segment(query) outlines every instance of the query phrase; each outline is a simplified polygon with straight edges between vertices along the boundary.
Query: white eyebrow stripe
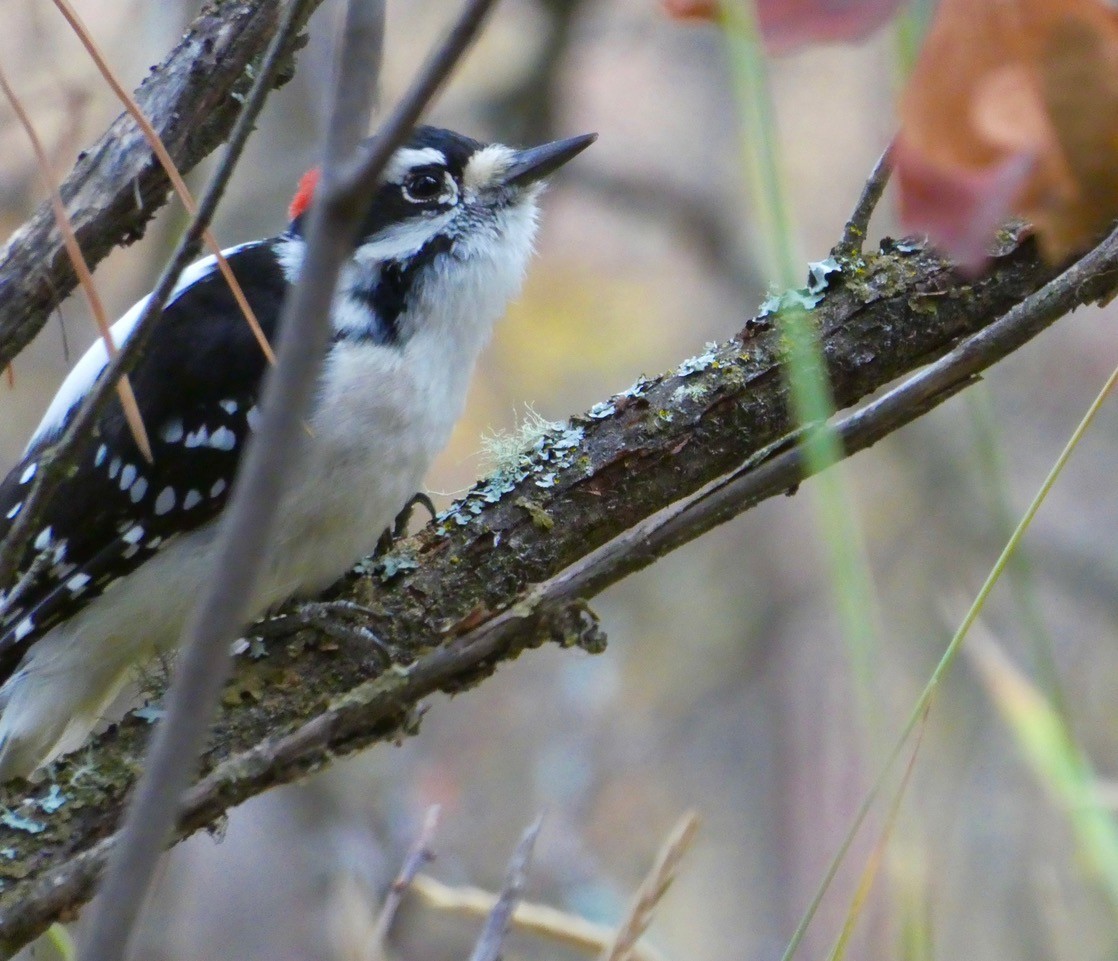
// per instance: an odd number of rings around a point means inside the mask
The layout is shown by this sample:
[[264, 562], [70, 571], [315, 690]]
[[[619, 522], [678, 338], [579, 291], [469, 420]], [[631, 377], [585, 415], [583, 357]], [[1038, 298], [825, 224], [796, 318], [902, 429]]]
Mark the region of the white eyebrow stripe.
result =
[[431, 147], [421, 148], [402, 147], [396, 151], [386, 166], [383, 177], [385, 182], [400, 183], [409, 171], [417, 167], [434, 164], [447, 167], [447, 158], [443, 152]]
[[494, 185], [511, 163], [515, 152], [502, 144], [492, 144], [474, 153], [467, 162], [463, 174], [463, 185], [467, 190], [478, 191]]

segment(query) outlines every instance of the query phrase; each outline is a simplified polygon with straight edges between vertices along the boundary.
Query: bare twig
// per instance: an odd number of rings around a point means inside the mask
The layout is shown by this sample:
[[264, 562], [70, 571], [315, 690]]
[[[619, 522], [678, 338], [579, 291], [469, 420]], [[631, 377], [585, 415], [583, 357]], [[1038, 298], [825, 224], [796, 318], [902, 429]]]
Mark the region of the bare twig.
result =
[[383, 957], [383, 946], [400, 905], [404, 897], [422, 868], [434, 859], [434, 854], [431, 848], [438, 823], [440, 812], [440, 805], [433, 805], [428, 808], [421, 830], [406, 855], [400, 871], [388, 891], [374, 930], [373, 940], [378, 951]]
[[504, 943], [514, 912], [522, 897], [532, 854], [543, 820], [542, 813], [522, 836], [509, 862], [502, 888], [481, 932], [469, 961], [499, 961]]
[[886, 187], [892, 171], [893, 142], [891, 141], [880, 156], [866, 182], [850, 217], [845, 226], [842, 238], [832, 252], [837, 256], [855, 257], [861, 253], [871, 217]]
[[98, 961], [122, 957], [160, 853], [177, 816], [180, 795], [194, 772], [206, 730], [230, 667], [229, 642], [246, 619], [253, 586], [274, 529], [285, 478], [328, 343], [330, 307], [340, 269], [349, 253], [360, 220], [388, 158], [469, 45], [492, 1], [469, 3], [441, 50], [436, 53], [373, 144], [372, 158], [361, 166], [362, 182], [342, 179], [337, 174], [352, 155], [369, 120], [383, 37], [383, 0], [350, 0], [338, 83], [326, 144], [319, 195], [309, 213], [306, 256], [297, 285], [284, 305], [280, 322], [280, 362], [266, 387], [260, 433], [250, 446], [235, 485], [217, 552], [216, 572], [186, 631], [184, 653], [168, 698], [166, 716], [157, 728], [148, 763], [121, 832], [121, 844], [107, 872], [104, 894], [91, 926], [88, 956]]
[[[249, 67], [263, 54], [284, 11], [275, 0], [229, 0], [205, 6], [174, 49], [145, 79], [134, 96], [143, 113], [150, 118], [180, 170], [186, 171], [226, 140], [241, 107], [241, 100], [252, 84]], [[97, 142], [84, 150], [60, 188], [86, 259], [94, 267], [114, 246], [139, 238], [147, 222], [166, 201], [168, 178], [159, 165], [152, 163], [151, 148], [137, 135], [134, 118], [123, 113]], [[0, 365], [5, 365], [35, 336], [59, 301], [74, 288], [75, 276], [55, 227], [49, 204], [43, 204], [25, 225], [14, 232], [0, 251]], [[289, 70], [298, 41], [295, 29], [285, 51], [284, 70]], [[320, 0], [312, 0], [303, 6], [296, 28], [301, 28]]]
[[[105, 80], [137, 124], [190, 216], [197, 216], [197, 204], [161, 138], [132, 96], [119, 80], [98, 47], [87, 28], [67, 0], [52, 0], [76, 34]], [[275, 364], [275, 355], [256, 317], [212, 232], [207, 228], [203, 233], [203, 239], [213, 254], [218, 268], [229, 287], [237, 305], [269, 363]]]
[[632, 904], [611, 945], [600, 954], [600, 961], [629, 961], [633, 956], [635, 947], [651, 922], [655, 910], [675, 878], [681, 860], [689, 849], [697, 833], [699, 822], [698, 814], [690, 810], [679, 821], [665, 840], [652, 868], [640, 886]]
[[[61, 197], [52, 164], [23, 105], [10, 85], [4, 72], [0, 69], [0, 85], [25, 131], [36, 157], [41, 178], [47, 188], [58, 228], [105, 347], [108, 358], [116, 358], [118, 351], [111, 334], [104, 306], [93, 280], [91, 271], [78, 243], [69, 217]], [[124, 376], [115, 385], [125, 417], [137, 446], [148, 463], [152, 462], [151, 447], [130, 382]]]
[[[616, 933], [614, 928], [544, 904], [521, 901], [514, 912], [511, 924], [516, 931], [536, 936], [580, 951], [597, 955], [612, 943]], [[464, 885], [448, 885], [428, 875], [420, 874], [413, 880], [412, 889], [430, 908], [463, 915], [467, 917], [484, 917], [492, 910], [498, 897], [493, 893], [474, 886]], [[647, 942], [639, 941], [633, 947], [631, 955], [632, 961], [667, 961], [664, 955]]]
[[424, 65], [412, 86], [408, 89], [378, 132], [366, 154], [340, 173], [336, 188], [339, 202], [362, 206], [367, 203], [380, 172], [395, 146], [417, 122], [427, 105], [434, 97], [463, 55], [479, 34], [496, 0], [466, 0], [463, 10], [450, 32]]
[[212, 175], [192, 220], [163, 271], [128, 339], [68, 422], [63, 434], [37, 458], [39, 466], [24, 500], [22, 509], [0, 545], [0, 584], [9, 583], [17, 570], [24, 546], [40, 524], [44, 506], [58, 487], [72, 458], [76, 444], [85, 437], [105, 409], [115, 385], [141, 358], [181, 272], [196, 255], [203, 232], [211, 220], [275, 79], [294, 34], [317, 0], [293, 0], [273, 36], [217, 168]]

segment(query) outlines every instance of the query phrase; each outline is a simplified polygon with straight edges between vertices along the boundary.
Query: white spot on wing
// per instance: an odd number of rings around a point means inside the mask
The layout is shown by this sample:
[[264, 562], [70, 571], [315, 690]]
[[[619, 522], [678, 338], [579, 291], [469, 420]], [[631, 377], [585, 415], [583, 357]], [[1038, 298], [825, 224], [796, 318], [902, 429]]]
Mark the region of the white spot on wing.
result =
[[102, 444], [98, 447], [94, 460], [94, 467], [99, 467], [104, 461], [107, 455], [107, 449], [106, 445]]
[[227, 485], [225, 479], [218, 479], [212, 486], [210, 490], [210, 498], [218, 498], [225, 490]]
[[156, 515], [161, 516], [167, 514], [174, 508], [176, 501], [176, 496], [173, 488], [167, 485], [159, 494], [155, 502], [154, 509]]
[[[100, 337], [77, 362], [58, 390], [27, 446], [28, 451], [42, 438], [57, 431], [61, 427], [72, 408], [87, 394], [97, 378], [107, 365], [107, 354], [104, 342]], [[210, 255], [185, 268], [167, 303], [173, 303], [185, 289], [211, 273], [216, 268], [216, 259]], [[149, 298], [143, 297], [109, 328], [113, 344], [119, 348], [131, 335]], [[258, 245], [259, 240], [226, 249], [222, 252], [227, 258], [244, 249]]]
[[230, 415], [232, 415], [236, 413], [238, 409], [238, 402], [232, 399], [224, 399], [219, 401], [219, 405], [224, 411]]
[[15, 641], [20, 641], [34, 630], [34, 621], [29, 615], [19, 622], [14, 631]]
[[203, 425], [193, 432], [187, 434], [183, 443], [186, 448], [195, 448], [207, 444], [209, 436], [207, 428]]
[[71, 593], [78, 593], [86, 588], [91, 579], [89, 575], [84, 573], [79, 573], [68, 579], [66, 585]]
[[190, 510], [202, 501], [202, 496], [196, 489], [190, 489], [183, 498], [182, 508], [185, 510]]
[[6, 514], [6, 518], [10, 520], [15, 518], [19, 512], [22, 507], [22, 502], [19, 502], [12, 507]]
[[137, 503], [142, 499], [148, 488], [148, 481], [143, 477], [139, 477], [132, 486], [129, 493], [130, 498], [133, 503]]
[[134, 482], [137, 476], [137, 470], [134, 465], [126, 464], [120, 474], [119, 486], [122, 492], [128, 490]]
[[111, 460], [108, 474], [111, 479], [115, 479], [121, 468], [121, 460], [119, 457], [115, 457]]
[[253, 406], [246, 412], [246, 421], [251, 431], [257, 431], [260, 425], [261, 417], [260, 413], [257, 407]]
[[144, 528], [140, 525], [134, 525], [121, 536], [123, 540], [130, 544], [138, 544], [142, 539], [145, 532]]
[[51, 543], [53, 535], [52, 527], [48, 526], [41, 531], [36, 538], [33, 545], [34, 549], [38, 551], [44, 551]]
[[29, 482], [35, 475], [37, 468], [37, 462], [32, 462], [23, 472], [20, 478], [19, 482], [21, 485]]
[[236, 445], [236, 436], [232, 431], [225, 427], [220, 427], [212, 433], [209, 439], [209, 446], [216, 449], [228, 451], [233, 449]]

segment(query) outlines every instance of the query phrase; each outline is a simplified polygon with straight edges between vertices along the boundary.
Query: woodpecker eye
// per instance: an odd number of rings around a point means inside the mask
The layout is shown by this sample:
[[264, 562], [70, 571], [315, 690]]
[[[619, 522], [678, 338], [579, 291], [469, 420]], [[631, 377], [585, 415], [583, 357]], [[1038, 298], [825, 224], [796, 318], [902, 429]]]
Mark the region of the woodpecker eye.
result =
[[441, 175], [427, 171], [413, 173], [408, 176], [404, 182], [403, 187], [405, 197], [412, 202], [423, 203], [429, 202], [439, 199], [444, 192], [445, 178]]

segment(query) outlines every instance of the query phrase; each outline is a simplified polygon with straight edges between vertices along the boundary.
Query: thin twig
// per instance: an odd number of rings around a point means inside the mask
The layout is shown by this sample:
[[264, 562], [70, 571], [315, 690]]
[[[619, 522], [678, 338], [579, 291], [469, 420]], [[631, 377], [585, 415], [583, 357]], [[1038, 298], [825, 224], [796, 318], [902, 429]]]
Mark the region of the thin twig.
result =
[[845, 226], [842, 238], [832, 252], [837, 256], [856, 257], [861, 253], [871, 217], [888, 183], [892, 170], [893, 141], [892, 140], [879, 157], [864, 186], [853, 211]]
[[543, 817], [542, 813], [522, 836], [508, 864], [502, 888], [481, 932], [469, 961], [499, 961], [513, 914], [522, 897], [533, 850], [542, 825]]
[[197, 254], [202, 234], [213, 216], [271, 88], [293, 34], [311, 6], [319, 0], [294, 0], [279, 23], [218, 165], [208, 183], [196, 213], [163, 271], [127, 341], [70, 418], [62, 435], [38, 457], [38, 468], [23, 503], [23, 507], [0, 545], [0, 585], [10, 583], [18, 568], [24, 547], [40, 523], [45, 505], [61, 483], [79, 441], [85, 438], [108, 404], [115, 384], [137, 364], [151, 339], [164, 307], [182, 271]]
[[368, 151], [347, 169], [342, 170], [336, 187], [339, 203], [365, 204], [396, 143], [415, 125], [428, 103], [432, 100], [464, 53], [480, 33], [496, 0], [466, 0], [462, 13], [444, 40], [425, 63], [414, 83], [404, 95], [376, 135]]
[[[40, 175], [49, 193], [57, 225], [109, 358], [116, 358], [119, 348], [113, 340], [104, 306], [93, 280], [91, 271], [75, 235], [73, 227], [61, 197], [53, 167], [31, 120], [4, 73], [0, 69], [0, 85], [25, 131], [36, 157]], [[117, 382], [116, 389], [129, 427], [137, 446], [148, 463], [152, 462], [152, 453], [149, 439], [129, 380], [125, 376]]]
[[338, 274], [351, 249], [357, 227], [387, 160], [464, 52], [492, 2], [469, 3], [441, 50], [437, 51], [376, 140], [372, 153], [381, 166], [362, 165], [363, 183], [355, 187], [338, 176], [341, 165], [349, 161], [368, 122], [383, 37], [383, 0], [350, 0], [339, 76], [322, 167], [321, 187], [309, 213], [306, 258], [297, 284], [281, 310], [279, 363], [264, 392], [261, 431], [248, 448], [221, 531], [214, 577], [206, 589], [184, 635], [184, 652], [167, 700], [167, 713], [156, 730], [147, 765], [125, 819], [120, 845], [108, 868], [103, 895], [91, 926], [89, 956], [96, 961], [122, 958], [160, 854], [178, 815], [180, 796], [195, 770], [205, 733], [230, 667], [229, 643], [247, 619], [252, 590], [278, 519], [278, 506], [300, 430], [329, 341], [329, 316]]
[[[225, 142], [241, 109], [241, 98], [252, 85], [251, 69], [260, 61], [285, 8], [275, 0], [232, 0], [218, 4], [205, 4], [173, 48], [138, 86], [134, 96], [161, 135], [183, 173]], [[136, 239], [168, 197], [166, 173], [152, 159], [151, 147], [135, 134], [135, 120], [126, 113], [114, 119], [102, 136], [83, 150], [61, 188], [87, 259], [93, 267], [120, 243]], [[0, 366], [8, 363], [35, 337], [59, 302], [77, 283], [47, 201], [0, 246]], [[321, 0], [310, 0], [287, 47], [277, 86], [291, 69], [300, 43], [297, 35]]]
[[[536, 936], [579, 951], [597, 955], [614, 940], [615, 929], [549, 905], [522, 901], [514, 912], [511, 923], [517, 932]], [[413, 881], [411, 890], [432, 909], [459, 914], [473, 918], [486, 916], [493, 909], [498, 897], [489, 891], [470, 885], [448, 885], [426, 874], [419, 874]], [[664, 955], [648, 943], [642, 941], [633, 946], [632, 961], [668, 961]]]
[[[86, 27], [67, 0], [52, 0], [76, 34], [105, 80], [127, 111], [134, 119], [166, 174], [189, 215], [197, 217], [197, 204], [159, 134], [131, 95], [116, 76]], [[202, 233], [203, 239], [215, 257], [216, 265], [229, 286], [235, 301], [269, 363], [275, 364], [275, 355], [256, 317], [212, 232], [207, 228]]]
[[422, 868], [434, 859], [432, 844], [437, 829], [440, 812], [440, 806], [436, 804], [428, 808], [420, 831], [406, 855], [400, 871], [388, 891], [374, 930], [373, 939], [375, 945], [383, 957], [383, 947], [392, 924], [404, 897]]
[[681, 861], [693, 842], [699, 826], [699, 817], [694, 811], [688, 811], [678, 822], [665, 840], [653, 866], [639, 888], [632, 904], [612, 943], [600, 954], [600, 961], [631, 961], [636, 945], [650, 924], [655, 910], [675, 878]]

